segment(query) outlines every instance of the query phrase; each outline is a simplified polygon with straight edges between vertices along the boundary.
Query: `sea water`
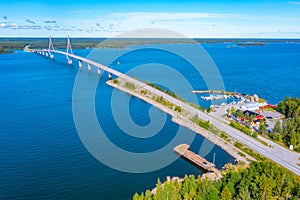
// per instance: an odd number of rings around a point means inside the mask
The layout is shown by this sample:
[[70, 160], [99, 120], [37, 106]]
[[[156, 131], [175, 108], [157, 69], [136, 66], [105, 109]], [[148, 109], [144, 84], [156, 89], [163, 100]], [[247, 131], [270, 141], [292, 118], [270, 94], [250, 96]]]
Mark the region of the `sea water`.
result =
[[[98, 77], [95, 69], [88, 73], [86, 67], [79, 72], [76, 62], [72, 65], [68, 65], [65, 57], [56, 55], [55, 59], [51, 60], [34, 54], [18, 51], [14, 54], [0, 55], [0, 198], [7, 199], [130, 199], [135, 192], [141, 192], [154, 187], [158, 177], [163, 180], [168, 176], [177, 176], [182, 177], [186, 174], [202, 175], [201, 171], [183, 159], [179, 159], [167, 166], [156, 171], [145, 173], [132, 173], [122, 172], [108, 167], [93, 157], [83, 145], [77, 133], [72, 114], [72, 92], [77, 73], [85, 74], [85, 79]], [[300, 43], [269, 43], [265, 46], [227, 48], [228, 44], [209, 44], [203, 45], [216, 64], [222, 76], [226, 90], [252, 94], [257, 94], [271, 103], [276, 104], [286, 96], [300, 97], [300, 84]], [[106, 85], [107, 78], [104, 73], [99, 82], [95, 96], [95, 109], [97, 116], [106, 135], [116, 146], [136, 153], [150, 152], [158, 149], [168, 144], [176, 134], [179, 126], [171, 121], [169, 115], [164, 126], [155, 136], [145, 139], [139, 139], [128, 135], [118, 128], [111, 111], [111, 95], [114, 89]], [[159, 45], [150, 46], [137, 54], [130, 54], [115, 61], [110, 66], [125, 72], [154, 58], [156, 62], [166, 63], [179, 71], [186, 71], [193, 70], [183, 61], [174, 59], [167, 54], [161, 57], [157, 55]], [[150, 105], [136, 98], [131, 98], [129, 104], [131, 116], [135, 123], [141, 126], [145, 126], [151, 122], [149, 115]], [[213, 161], [213, 155], [216, 154], [216, 165], [219, 169], [228, 162], [234, 162], [234, 159], [219, 147], [215, 146], [206, 156], [209, 161]], [[190, 73], [184, 73], [195, 89], [206, 89], [203, 80], [194, 79]], [[204, 139], [198, 134], [191, 145], [191, 151], [198, 152]], [[97, 50], [104, 55], [108, 56], [119, 50]], [[78, 55], [87, 56], [91, 50], [75, 50]], [[185, 134], [194, 136], [194, 132], [184, 129]], [[176, 85], [176, 81], [165, 74], [161, 74], [170, 80]], [[120, 96], [125, 98], [127, 94], [119, 92]], [[184, 96], [187, 91], [181, 91], [180, 95]], [[152, 162], [161, 162], [162, 157]], [[199, 102], [205, 106], [210, 106], [205, 102]], [[182, 44], [177, 44], [182, 48], [186, 47]], [[141, 163], [131, 163], [136, 166]], [[122, 97], [118, 103], [122, 104]], [[170, 151], [167, 156], [174, 153]]]

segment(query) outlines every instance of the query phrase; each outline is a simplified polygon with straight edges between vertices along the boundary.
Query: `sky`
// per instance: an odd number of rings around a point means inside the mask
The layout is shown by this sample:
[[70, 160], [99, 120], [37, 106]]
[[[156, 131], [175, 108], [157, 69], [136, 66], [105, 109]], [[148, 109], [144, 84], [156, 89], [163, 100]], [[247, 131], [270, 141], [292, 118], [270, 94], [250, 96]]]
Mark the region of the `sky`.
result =
[[140, 0], [136, 1], [132, 0], [128, 1], [114, 0], [50, 0], [46, 1], [40, 0], [1, 0], [0, 5], [0, 37], [48, 37], [50, 34], [53, 37], [64, 37], [68, 35], [72, 37], [113, 37], [128, 31], [145, 28], [152, 28], [165, 29], [177, 32], [187, 37], [196, 38], [300, 38], [300, 1], [276, 0], [263, 0], [259, 1], [251, 0], [186, 0], [182, 1], [176, 0]]

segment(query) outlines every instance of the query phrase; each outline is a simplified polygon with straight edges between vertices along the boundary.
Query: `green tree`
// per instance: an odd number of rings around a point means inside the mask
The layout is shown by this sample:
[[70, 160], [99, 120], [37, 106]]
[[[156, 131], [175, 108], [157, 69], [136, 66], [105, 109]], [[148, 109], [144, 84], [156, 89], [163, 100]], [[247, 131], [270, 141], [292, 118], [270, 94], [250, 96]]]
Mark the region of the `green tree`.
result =
[[176, 106], [175, 109], [175, 111], [180, 112], [178, 113], [182, 112], [182, 108], [180, 106]]
[[248, 121], [250, 121], [250, 116], [248, 112], [245, 114], [245, 119]]
[[235, 113], [237, 113], [237, 117], [241, 119], [243, 116], [243, 112], [240, 110], [239, 110]]
[[273, 129], [273, 132], [278, 134], [282, 134], [282, 128], [280, 122], [278, 121], [275, 125]]
[[221, 194], [221, 198], [219, 199], [224, 200], [228, 200], [232, 199], [232, 195], [228, 187], [226, 186], [225, 186], [222, 191]]
[[232, 115], [235, 115], [236, 113], [236, 108], [235, 107], [231, 107], [230, 111]]
[[206, 111], [209, 113], [213, 110], [212, 109], [211, 107], [208, 107]]
[[259, 131], [260, 131], [262, 135], [266, 135], [267, 134], [266, 125], [262, 122], [261, 121], [259, 127]]
[[270, 137], [275, 140], [281, 142], [282, 142], [283, 131], [282, 130], [281, 123], [278, 121], [275, 125], [272, 132], [270, 133]]
[[219, 194], [220, 192], [216, 189], [218, 188], [212, 187], [208, 193], [207, 197], [206, 195], [207, 198], [205, 199], [210, 200], [217, 200], [221, 198], [219, 198]]
[[296, 147], [297, 143], [297, 134], [296, 136], [297, 132], [296, 134], [295, 130], [291, 130], [289, 134], [290, 134], [290, 139], [289, 143], [295, 147]]
[[277, 105], [276, 110], [282, 113], [287, 118], [295, 117], [300, 115], [300, 98], [294, 98], [286, 97], [284, 100]]
[[186, 175], [185, 174], [184, 180], [181, 191], [181, 195], [184, 196], [184, 195], [189, 193], [190, 189], [190, 180], [188, 176]]
[[161, 200], [163, 195], [162, 185], [160, 179], [158, 179], [158, 181], [156, 185], [156, 192], [153, 199], [156, 200]]
[[237, 198], [237, 200], [251, 200], [250, 194], [247, 188], [241, 188], [239, 191]]
[[133, 197], [133, 200], [144, 200], [144, 194], [143, 193], [140, 195], [139, 196], [136, 192]]
[[235, 170], [227, 171], [223, 178], [217, 181], [212, 181], [208, 179], [202, 180], [199, 175], [197, 179], [193, 176], [189, 177], [185, 176], [184, 180], [180, 183], [176, 181], [175, 182], [169, 181], [164, 182], [164, 188], [158, 178], [156, 194], [153, 194], [148, 190], [140, 195], [134, 193], [133, 200], [152, 199], [159, 200], [170, 199], [174, 200], [185, 199], [208, 200], [229, 199], [245, 200], [254, 199], [263, 199], [267, 200], [278, 199], [299, 199], [300, 195], [300, 178], [291, 172], [272, 162], [266, 161], [259, 162], [252, 162], [249, 169], [239, 168], [237, 173]]
[[150, 190], [146, 190], [145, 197], [144, 199], [147, 200], [152, 200], [153, 198], [152, 199], [152, 194]]

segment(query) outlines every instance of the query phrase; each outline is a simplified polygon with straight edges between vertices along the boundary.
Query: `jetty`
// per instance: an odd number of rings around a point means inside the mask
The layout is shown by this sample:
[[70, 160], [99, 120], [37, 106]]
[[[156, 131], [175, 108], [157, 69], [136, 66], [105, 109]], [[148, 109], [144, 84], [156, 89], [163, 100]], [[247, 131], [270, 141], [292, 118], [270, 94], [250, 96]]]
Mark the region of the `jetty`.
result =
[[213, 163], [211, 163], [205, 159], [191, 151], [189, 149], [190, 146], [186, 144], [180, 144], [174, 148], [174, 150], [176, 153], [190, 161], [202, 169], [208, 172], [213, 172], [219, 175], [221, 175], [221, 171], [217, 169]]
[[208, 94], [206, 93], [215, 94], [220, 94], [233, 95], [236, 93], [234, 92], [230, 92], [222, 90], [192, 90], [191, 93], [198, 94]]
[[228, 95], [227, 94], [223, 95], [215, 95], [205, 96], [201, 96], [201, 99], [208, 101], [210, 100], [214, 100], [227, 99], [232, 97], [232, 95]]

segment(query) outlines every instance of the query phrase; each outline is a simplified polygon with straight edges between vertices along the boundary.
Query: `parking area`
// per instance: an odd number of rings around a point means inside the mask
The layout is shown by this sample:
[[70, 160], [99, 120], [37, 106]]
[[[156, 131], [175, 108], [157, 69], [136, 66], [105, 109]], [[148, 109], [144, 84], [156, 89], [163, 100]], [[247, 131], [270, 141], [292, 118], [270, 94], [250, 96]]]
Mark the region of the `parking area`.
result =
[[[255, 111], [258, 115], [263, 117], [267, 126], [267, 130], [272, 131], [274, 127], [277, 122], [282, 120], [283, 116], [282, 114], [274, 110], [263, 110], [261, 111]], [[228, 104], [224, 104], [220, 106], [218, 106], [212, 109], [214, 110], [211, 114], [221, 120], [225, 121], [224, 115], [227, 114], [227, 110], [230, 109], [232, 108], [230, 107], [235, 107], [236, 110], [240, 109], [246, 104], [242, 102], [241, 102], [237, 104], [230, 103]], [[258, 125], [255, 126], [255, 123], [253, 126], [254, 130], [256, 130], [258, 129]]]

